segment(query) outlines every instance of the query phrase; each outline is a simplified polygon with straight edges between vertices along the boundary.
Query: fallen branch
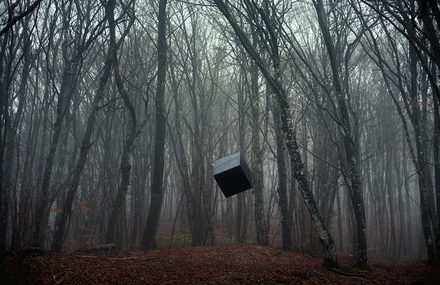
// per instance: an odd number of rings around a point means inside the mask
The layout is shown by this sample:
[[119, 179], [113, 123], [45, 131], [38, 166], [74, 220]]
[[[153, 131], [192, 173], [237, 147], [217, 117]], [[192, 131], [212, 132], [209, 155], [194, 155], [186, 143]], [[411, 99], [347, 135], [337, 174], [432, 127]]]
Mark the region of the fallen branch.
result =
[[116, 249], [116, 245], [114, 244], [103, 244], [105, 245], [95, 246], [96, 247], [81, 248], [75, 251], [75, 253], [79, 252], [86, 253], [93, 253], [97, 252], [106, 251], [108, 250], [108, 253], [110, 253], [112, 249]]
[[97, 258], [97, 256], [93, 256], [83, 255], [75, 255], [75, 257], [82, 258]]
[[353, 278], [367, 278], [367, 276], [359, 274], [350, 273], [335, 269], [330, 267], [324, 266], [326, 269], [334, 272], [340, 275], [347, 276]]
[[58, 285], [64, 282], [65, 280], [65, 278], [63, 277], [59, 278], [61, 279], [57, 281], [54, 275], [53, 277], [56, 283], [54, 283], [54, 285]]
[[118, 258], [110, 258], [108, 259], [115, 260], [147, 260], [156, 259], [159, 257], [153, 256], [144, 257], [142, 256], [132, 256], [134, 257]]
[[47, 254], [46, 250], [40, 248], [34, 247], [28, 247], [30, 248], [26, 248], [19, 250], [4, 252], [0, 253], [0, 261], [5, 260], [10, 258], [19, 257], [19, 258], [21, 262], [27, 257], [34, 255], [38, 255]]

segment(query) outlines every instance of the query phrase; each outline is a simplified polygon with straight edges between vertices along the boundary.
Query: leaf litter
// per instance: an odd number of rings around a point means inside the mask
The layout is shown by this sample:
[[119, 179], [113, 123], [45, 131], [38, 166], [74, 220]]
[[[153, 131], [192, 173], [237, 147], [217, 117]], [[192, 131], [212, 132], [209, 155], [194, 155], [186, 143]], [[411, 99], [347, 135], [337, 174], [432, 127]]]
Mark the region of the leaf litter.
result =
[[437, 284], [440, 279], [440, 269], [421, 262], [394, 263], [388, 262], [373, 262], [371, 271], [356, 270], [353, 260], [342, 256], [340, 262], [347, 268], [351, 268], [350, 273], [332, 271], [322, 266], [322, 258], [309, 256], [292, 251], [281, 250], [277, 248], [247, 244], [235, 244], [233, 245], [190, 247], [156, 251], [83, 254], [60, 254], [52, 253], [20, 260], [16, 258], [10, 258], [2, 262], [0, 274], [0, 284], [369, 284]]

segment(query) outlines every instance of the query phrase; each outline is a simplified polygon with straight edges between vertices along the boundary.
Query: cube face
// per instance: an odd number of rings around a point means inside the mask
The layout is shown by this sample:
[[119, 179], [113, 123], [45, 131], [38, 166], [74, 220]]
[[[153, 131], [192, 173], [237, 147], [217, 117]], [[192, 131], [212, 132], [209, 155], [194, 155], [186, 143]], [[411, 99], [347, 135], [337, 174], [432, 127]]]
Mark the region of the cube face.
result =
[[252, 188], [252, 174], [247, 164], [242, 156], [240, 152], [235, 153], [215, 161], [214, 164], [214, 177], [226, 198]]

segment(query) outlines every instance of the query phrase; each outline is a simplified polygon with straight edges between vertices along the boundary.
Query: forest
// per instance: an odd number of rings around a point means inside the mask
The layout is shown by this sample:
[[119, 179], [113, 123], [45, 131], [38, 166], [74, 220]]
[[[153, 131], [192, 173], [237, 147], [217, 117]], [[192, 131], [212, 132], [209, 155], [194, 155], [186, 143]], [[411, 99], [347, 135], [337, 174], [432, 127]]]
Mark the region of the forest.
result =
[[[351, 257], [360, 270], [370, 269], [371, 260], [423, 261], [440, 266], [440, 110], [440, 8], [437, 0], [117, 0], [3, 0], [0, 6], [0, 253], [31, 248], [66, 254], [82, 249], [110, 245], [127, 252], [186, 247], [241, 244], [255, 244], [260, 249], [268, 246], [320, 257], [327, 267], [340, 268], [340, 253]], [[213, 177], [214, 161], [239, 151], [251, 168], [253, 188], [228, 198], [224, 196]]]

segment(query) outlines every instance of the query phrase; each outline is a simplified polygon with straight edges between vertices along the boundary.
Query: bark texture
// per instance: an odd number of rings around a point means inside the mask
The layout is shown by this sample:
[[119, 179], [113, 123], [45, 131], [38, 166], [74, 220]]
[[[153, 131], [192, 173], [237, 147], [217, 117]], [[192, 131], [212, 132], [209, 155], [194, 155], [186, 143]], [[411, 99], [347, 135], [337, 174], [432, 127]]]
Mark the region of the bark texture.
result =
[[163, 187], [164, 165], [165, 138], [166, 128], [166, 123], [165, 104], [164, 100], [165, 94], [166, 70], [166, 6], [167, 0], [160, 0], [159, 5], [158, 42], [157, 48], [158, 54], [158, 69], [157, 86], [155, 106], [156, 108], [156, 129], [155, 142], [154, 161], [151, 191], [151, 203], [144, 231], [141, 246], [142, 248], [148, 250], [157, 247], [156, 236], [157, 228], [162, 205]]

